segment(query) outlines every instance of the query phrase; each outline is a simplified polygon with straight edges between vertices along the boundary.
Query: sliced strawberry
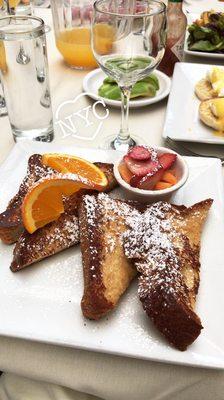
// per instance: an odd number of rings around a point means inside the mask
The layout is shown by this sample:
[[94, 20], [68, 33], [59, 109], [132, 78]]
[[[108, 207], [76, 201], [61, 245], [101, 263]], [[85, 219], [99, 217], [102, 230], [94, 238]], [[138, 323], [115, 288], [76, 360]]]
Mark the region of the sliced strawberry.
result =
[[144, 146], [136, 146], [132, 148], [131, 148], [129, 152], [128, 151], [128, 156], [129, 156], [133, 159], [139, 161], [143, 161], [150, 160], [151, 158], [151, 153], [150, 149]]
[[170, 168], [174, 163], [176, 161], [177, 155], [172, 153], [165, 153], [159, 156], [159, 161], [164, 170], [166, 170]]
[[161, 168], [158, 170], [153, 174], [149, 174], [143, 177], [135, 176], [130, 180], [130, 184], [132, 187], [136, 187], [140, 189], [147, 190], [153, 190], [155, 186], [161, 179], [164, 173], [164, 169], [162, 168]]
[[128, 168], [134, 175], [139, 176], [144, 176], [148, 174], [155, 173], [161, 166], [158, 160], [152, 161], [153, 160], [145, 161], [141, 161], [133, 160], [129, 155], [125, 155], [123, 159], [126, 164]]

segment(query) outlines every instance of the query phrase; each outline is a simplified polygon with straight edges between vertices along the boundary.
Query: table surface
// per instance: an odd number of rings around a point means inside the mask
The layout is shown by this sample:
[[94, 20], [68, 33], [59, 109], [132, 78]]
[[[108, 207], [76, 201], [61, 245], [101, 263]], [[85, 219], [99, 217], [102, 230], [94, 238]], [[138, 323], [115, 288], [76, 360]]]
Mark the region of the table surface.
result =
[[[76, 378], [79, 383], [79, 387], [85, 384], [84, 378], [80, 372], [88, 366], [96, 381], [96, 373], [95, 368], [97, 364], [104, 365], [104, 373], [110, 373], [110, 368], [119, 368], [122, 362], [127, 368], [133, 365], [133, 368], [140, 368], [147, 365], [144, 361], [130, 360], [128, 361], [124, 358], [114, 357], [101, 354], [95, 354], [68, 349], [62, 347], [52, 346], [31, 342], [0, 337], [0, 369], [6, 371], [10, 371], [38, 379], [47, 380], [70, 387], [78, 388], [73, 381], [74, 371], [76, 369]], [[53, 114], [64, 100], [72, 99], [82, 92], [82, 81], [87, 72], [74, 70], [67, 67], [63, 62], [61, 57], [56, 48], [54, 40], [53, 29], [47, 34], [48, 40], [48, 53], [51, 90], [53, 106]], [[130, 117], [130, 122], [131, 132], [143, 138], [146, 143], [150, 144], [161, 145], [163, 141], [161, 137], [165, 116], [167, 100], [161, 102], [141, 109], [131, 110]], [[109, 134], [116, 134], [119, 129], [120, 119], [120, 110], [111, 108], [109, 116], [103, 123], [103, 128], [100, 133], [94, 141], [89, 141], [88, 146], [96, 147], [100, 146], [103, 138]], [[1, 136], [0, 143], [0, 164], [5, 159], [14, 145], [8, 119], [9, 118], [5, 117], [0, 119]], [[220, 8], [224, 9], [224, 4], [214, 0], [203, 1], [199, 0], [187, 0], [185, 7], [190, 11], [197, 11], [212, 7], [215, 9]], [[71, 143], [80, 146], [84, 145], [83, 140], [70, 137], [63, 139], [61, 133], [56, 129], [55, 142], [59, 143]], [[38, 9], [35, 13], [43, 18], [48, 25], [52, 26], [51, 15], [50, 10]], [[189, 62], [210, 63], [214, 62], [198, 57], [196, 58], [187, 56], [185, 61]], [[182, 367], [174, 367], [177, 374], [182, 370]], [[85, 97], [84, 104], [88, 105], [92, 103]], [[148, 368], [153, 363], [148, 363]]]

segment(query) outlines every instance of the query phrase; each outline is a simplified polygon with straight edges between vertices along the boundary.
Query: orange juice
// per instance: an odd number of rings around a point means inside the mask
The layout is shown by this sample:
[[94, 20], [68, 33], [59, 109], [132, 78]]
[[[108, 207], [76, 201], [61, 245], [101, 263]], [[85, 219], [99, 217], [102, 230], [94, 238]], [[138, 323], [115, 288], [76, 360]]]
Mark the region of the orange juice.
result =
[[94, 27], [93, 35], [94, 45], [95, 50], [98, 54], [103, 55], [109, 54], [112, 52], [114, 37], [114, 29], [110, 26], [107, 24], [102, 24], [104, 23], [100, 24], [96, 24]]
[[17, 6], [20, 2], [20, 0], [9, 0], [9, 6], [12, 8], [18, 7]]
[[[91, 33], [89, 27], [79, 27], [69, 30], [63, 31], [59, 33], [56, 40], [56, 44], [58, 49], [64, 58], [67, 64], [74, 67], [83, 68], [93, 68], [97, 67], [97, 63], [93, 55], [90, 42], [91, 38]], [[112, 41], [111, 30], [104, 27], [107, 26], [103, 24], [96, 27], [97, 31], [97, 45], [99, 49], [100, 54], [106, 54], [111, 51], [112, 45]]]
[[[9, 4], [10, 8], [14, 8], [19, 4], [20, 0], [9, 0]], [[3, 0], [0, 0], [0, 7], [4, 6], [3, 5]]]
[[7, 70], [6, 57], [5, 53], [5, 49], [3, 41], [0, 41], [0, 68], [2, 71], [6, 71]]
[[78, 28], [74, 28], [70, 30], [60, 32], [57, 38], [56, 43], [58, 49], [68, 64], [75, 67], [86, 68], [96, 68], [97, 64], [91, 50], [90, 41], [90, 29], [86, 27], [82, 27]]

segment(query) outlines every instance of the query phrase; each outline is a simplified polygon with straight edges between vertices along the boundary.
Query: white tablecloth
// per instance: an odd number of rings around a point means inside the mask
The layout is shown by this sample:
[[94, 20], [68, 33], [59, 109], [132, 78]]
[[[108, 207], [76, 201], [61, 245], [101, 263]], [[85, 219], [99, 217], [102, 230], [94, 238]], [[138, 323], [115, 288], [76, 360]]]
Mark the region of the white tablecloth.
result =
[[[3, 377], [0, 386], [0, 400], [11, 399], [24, 400], [36, 399], [40, 400], [53, 399], [61, 400], [66, 399], [88, 399], [93, 398], [81, 393], [87, 393], [108, 400], [190, 400], [224, 400], [224, 372], [156, 363], [82, 351], [20, 340], [0, 337], [0, 370], [12, 373]], [[81, 92], [82, 80], [86, 72], [71, 70], [64, 65], [54, 43], [53, 32], [49, 32], [48, 37], [48, 54], [50, 70], [51, 90], [52, 94], [54, 111], [61, 102], [74, 97]], [[163, 125], [166, 108], [166, 100], [144, 109], [132, 110], [130, 117], [131, 131], [143, 137], [146, 142], [153, 144], [160, 144]], [[0, 163], [4, 160], [14, 145], [7, 117], [0, 119]], [[99, 146], [103, 137], [109, 133], [116, 133], [119, 128], [120, 116], [120, 110], [111, 109], [109, 118], [105, 121], [102, 132], [94, 142], [89, 142], [89, 146]], [[185, 6], [187, 10], [192, 11], [218, 7], [224, 9], [224, 4], [215, 0], [187, 0]], [[50, 10], [42, 10], [37, 12], [51, 25]], [[49, 386], [49, 382], [79, 391], [75, 393], [67, 388], [65, 391], [57, 386]], [[82, 141], [70, 138], [66, 140], [79, 145], [83, 145]], [[44, 385], [27, 380], [27, 378], [44, 381]], [[63, 140], [57, 131], [55, 140], [59, 142]], [[196, 58], [187, 60], [194, 62], [206, 62]], [[26, 378], [19, 380], [18, 375]]]

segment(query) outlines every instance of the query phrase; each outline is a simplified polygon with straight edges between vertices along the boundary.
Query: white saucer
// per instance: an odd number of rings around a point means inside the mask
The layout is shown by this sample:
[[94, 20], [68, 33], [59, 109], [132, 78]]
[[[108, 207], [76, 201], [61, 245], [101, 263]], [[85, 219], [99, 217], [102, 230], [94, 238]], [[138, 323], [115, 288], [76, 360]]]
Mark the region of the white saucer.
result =
[[[130, 107], [141, 107], [149, 105], [157, 102], [163, 99], [168, 96], [169, 92], [170, 92], [171, 82], [170, 78], [165, 75], [165, 74], [157, 70], [153, 72], [159, 79], [160, 88], [157, 92], [156, 96], [152, 98], [141, 98], [134, 100], [130, 100]], [[98, 88], [102, 85], [103, 81], [107, 75], [100, 69], [97, 69], [92, 71], [86, 75], [83, 81], [83, 91], [87, 93], [89, 96], [95, 100], [99, 100], [101, 98], [98, 94]], [[121, 103], [119, 100], [112, 100], [104, 98], [105, 103], [112, 106], [116, 107], [120, 107]]]

